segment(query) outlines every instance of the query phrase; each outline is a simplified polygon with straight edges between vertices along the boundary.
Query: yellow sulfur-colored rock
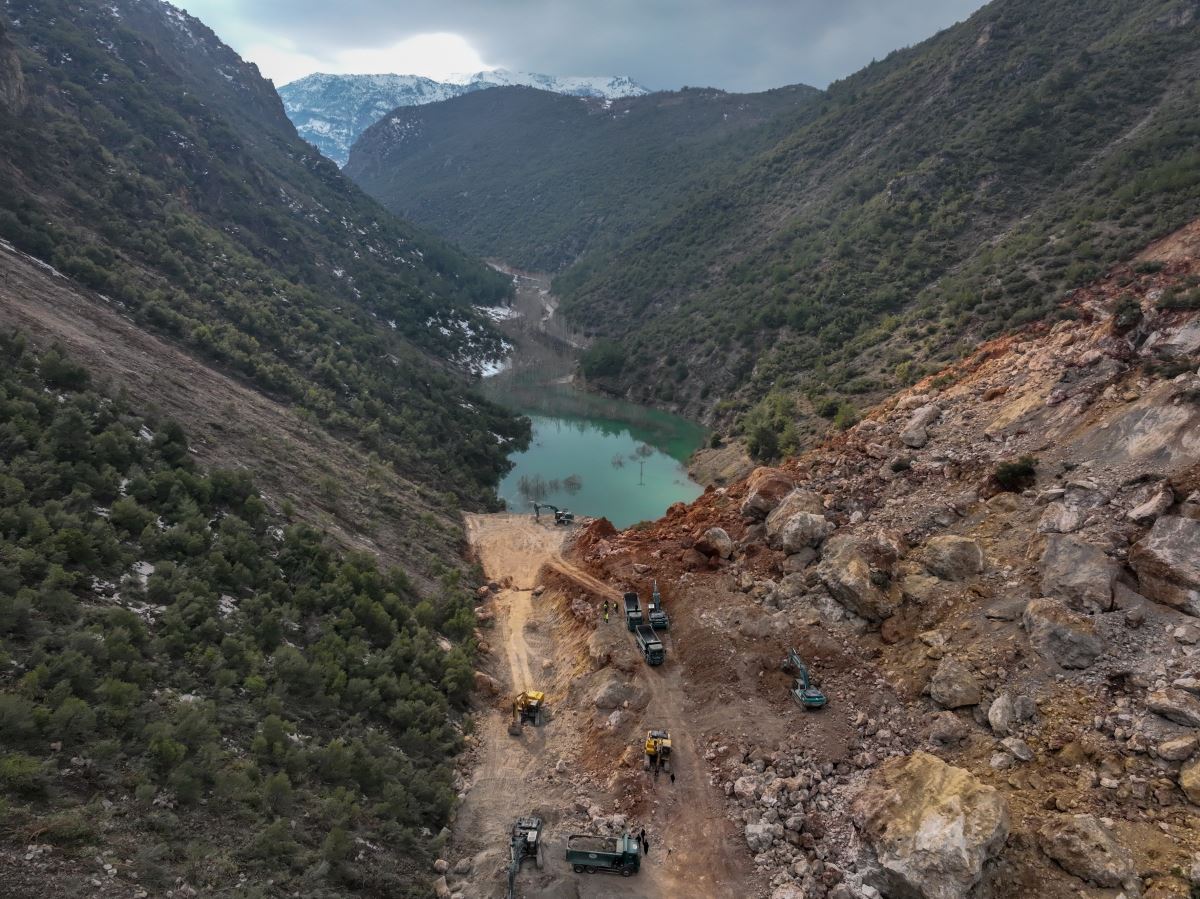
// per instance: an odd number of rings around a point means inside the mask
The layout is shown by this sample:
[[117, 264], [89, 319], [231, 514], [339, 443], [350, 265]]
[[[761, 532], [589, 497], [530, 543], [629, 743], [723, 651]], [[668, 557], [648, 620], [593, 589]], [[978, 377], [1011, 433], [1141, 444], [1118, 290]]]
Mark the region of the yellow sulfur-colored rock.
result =
[[997, 790], [983, 783], [964, 769], [952, 766], [929, 754], [918, 752], [887, 762], [875, 771], [856, 797], [850, 813], [861, 833], [863, 849], [858, 865], [867, 882], [886, 895], [919, 897], [923, 899], [966, 899], [973, 896], [983, 876], [984, 865], [1001, 851], [1010, 829], [1007, 803]]

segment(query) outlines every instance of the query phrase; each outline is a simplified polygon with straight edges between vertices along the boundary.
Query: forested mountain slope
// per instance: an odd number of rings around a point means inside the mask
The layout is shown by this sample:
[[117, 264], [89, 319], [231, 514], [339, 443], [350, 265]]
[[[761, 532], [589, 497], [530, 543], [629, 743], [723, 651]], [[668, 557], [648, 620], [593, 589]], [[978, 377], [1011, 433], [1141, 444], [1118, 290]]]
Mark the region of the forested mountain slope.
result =
[[974, 345], [980, 338], [1046, 314], [1065, 291], [1198, 214], [1200, 202], [1200, 4], [1193, 0], [1088, 0], [1069, 4], [996, 0], [967, 21], [829, 87], [815, 116], [801, 117], [780, 141], [683, 199], [670, 213], [607, 253], [593, 253], [555, 281], [568, 317], [620, 345], [599, 343], [588, 367], [595, 380], [632, 395], [703, 412], [725, 396], [738, 399], [717, 407], [719, 421], [777, 387], [799, 387], [830, 415], [839, 407], [826, 393], [873, 395], [894, 382], [907, 382]]
[[0, 333], [0, 745], [0, 889], [4, 896], [211, 895], [423, 896], [431, 833], [445, 824], [454, 799], [452, 759], [462, 742], [455, 716], [472, 686], [473, 602], [451, 578], [431, 601], [422, 599], [402, 570], [384, 570], [369, 554], [338, 555], [315, 530], [271, 513], [247, 471], [204, 470], [193, 461], [187, 433], [176, 422], [145, 418], [122, 398], [97, 389], [88, 372], [55, 347], [38, 353], [19, 335]]
[[499, 302], [509, 293], [508, 281], [435, 238], [427, 237], [384, 212], [295, 134], [271, 85], [197, 20], [158, 0], [116, 0], [112, 3], [9, 0], [0, 14], [0, 237], [59, 268], [143, 324], [218, 362], [277, 398], [299, 405], [326, 427], [354, 437], [414, 479], [473, 506], [484, 504], [506, 459], [500, 438], [523, 438], [524, 427], [469, 393], [464, 370], [501, 350], [500, 338], [471, 306]]
[[760, 126], [786, 111], [805, 110], [819, 94], [814, 88], [795, 86], [758, 94], [738, 95], [710, 89], [695, 89], [610, 100], [566, 97], [530, 88], [495, 88], [428, 105], [396, 109], [365, 132], [353, 148], [345, 172], [392, 211], [430, 228], [477, 253], [533, 270], [558, 270], [589, 251], [612, 246], [631, 231], [651, 223], [679, 196], [711, 186], [723, 172], [770, 142], [771, 132]]

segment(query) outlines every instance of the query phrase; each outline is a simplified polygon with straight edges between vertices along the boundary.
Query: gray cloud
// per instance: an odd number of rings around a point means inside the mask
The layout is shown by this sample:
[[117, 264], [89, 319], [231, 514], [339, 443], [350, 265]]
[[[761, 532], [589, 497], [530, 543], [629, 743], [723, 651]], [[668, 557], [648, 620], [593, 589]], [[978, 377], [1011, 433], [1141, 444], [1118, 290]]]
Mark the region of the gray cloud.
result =
[[216, 5], [208, 16], [204, 0], [186, 4], [221, 33], [223, 25], [245, 36], [257, 31], [294, 40], [297, 50], [319, 57], [342, 48], [385, 48], [415, 34], [441, 31], [461, 33], [490, 64], [513, 69], [565, 75], [625, 74], [653, 88], [674, 88], [685, 84], [753, 91], [800, 81], [822, 87], [895, 49], [915, 43], [979, 9], [983, 0], [644, 0], [569, 2], [562, 0], [356, 0], [268, 0]]

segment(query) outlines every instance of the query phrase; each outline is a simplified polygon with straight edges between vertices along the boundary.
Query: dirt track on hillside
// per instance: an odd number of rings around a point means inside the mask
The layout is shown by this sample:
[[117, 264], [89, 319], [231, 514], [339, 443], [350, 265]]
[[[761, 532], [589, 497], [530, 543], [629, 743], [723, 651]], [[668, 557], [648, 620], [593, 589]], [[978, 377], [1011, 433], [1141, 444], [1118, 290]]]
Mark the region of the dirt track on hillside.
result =
[[[472, 874], [451, 882], [452, 889], [472, 898], [505, 896], [509, 826], [519, 815], [538, 814], [546, 820], [546, 862], [543, 872], [527, 861], [517, 880], [518, 897], [659, 897], [687, 895], [734, 899], [759, 895], [739, 846], [731, 837], [717, 790], [710, 784], [708, 768], [687, 725], [682, 667], [671, 662], [653, 670], [627, 652], [633, 643], [621, 620], [580, 622], [579, 601], [595, 604], [620, 598], [619, 590], [580, 569], [562, 554], [565, 531], [520, 515], [467, 515], [468, 538], [488, 577], [503, 586], [487, 603], [494, 616], [488, 658], [482, 667], [499, 685], [499, 695], [476, 716], [475, 749], [469, 787], [455, 822], [449, 861], [472, 858]], [[646, 827], [651, 846], [638, 877], [574, 874], [562, 855], [567, 834], [589, 830], [588, 806], [598, 806], [609, 816], [619, 807], [633, 810], [625, 817], [632, 833]], [[590, 655], [597, 645], [613, 652], [611, 667], [630, 679], [646, 703], [642, 712], [620, 713], [619, 739], [609, 732], [583, 683], [594, 673]], [[664, 776], [656, 781], [641, 769], [640, 738], [648, 726], [670, 728], [674, 739], [676, 783]], [[550, 717], [543, 728], [526, 727], [520, 738], [507, 733], [511, 696], [529, 687], [546, 691]], [[532, 593], [543, 577], [551, 585], [537, 598]]]

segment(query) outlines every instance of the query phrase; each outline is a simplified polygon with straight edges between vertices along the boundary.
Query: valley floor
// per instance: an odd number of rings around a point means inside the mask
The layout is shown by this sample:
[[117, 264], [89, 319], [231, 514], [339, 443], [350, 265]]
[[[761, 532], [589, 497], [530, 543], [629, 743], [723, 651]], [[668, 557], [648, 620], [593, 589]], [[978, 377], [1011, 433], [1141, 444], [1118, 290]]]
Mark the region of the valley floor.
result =
[[[604, 601], [619, 602], [620, 593], [563, 558], [564, 531], [524, 515], [468, 515], [468, 535], [488, 577], [499, 587], [480, 612], [491, 626], [482, 695], [490, 694], [490, 705], [480, 710], [467, 763], [469, 780], [451, 840], [453, 890], [467, 897], [504, 896], [508, 860], [508, 831], [516, 817], [536, 813], [546, 822], [546, 864], [541, 872], [527, 861], [518, 878], [518, 895], [554, 897], [658, 897], [690, 894], [732, 899], [757, 894], [760, 886], [711, 786], [683, 666], [672, 658], [660, 669], [644, 665], [619, 614], [604, 623], [598, 609]], [[574, 832], [638, 832], [645, 827], [651, 847], [638, 877], [629, 879], [574, 873], [564, 859], [565, 836]], [[676, 782], [643, 772], [640, 740], [650, 727], [669, 729], [674, 739]], [[547, 693], [549, 721], [514, 738], [507, 733], [511, 698], [526, 688]], [[667, 642], [669, 655], [681, 638], [673, 633]]]

